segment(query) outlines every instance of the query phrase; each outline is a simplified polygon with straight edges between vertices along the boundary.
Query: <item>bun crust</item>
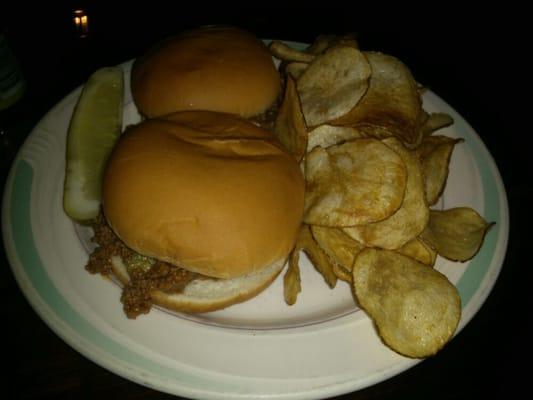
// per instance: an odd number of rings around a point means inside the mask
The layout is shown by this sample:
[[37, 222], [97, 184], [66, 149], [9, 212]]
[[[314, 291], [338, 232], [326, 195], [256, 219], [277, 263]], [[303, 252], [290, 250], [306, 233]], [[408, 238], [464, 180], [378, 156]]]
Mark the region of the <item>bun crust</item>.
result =
[[185, 110], [205, 110], [232, 113], [247, 118], [261, 113], [270, 107], [280, 93], [280, 78], [268, 49], [262, 42], [250, 33], [231, 27], [207, 27], [189, 31], [165, 41], [137, 60], [132, 68], [131, 88], [134, 101], [141, 113], [150, 118]]
[[148, 120], [128, 129], [121, 138], [110, 156], [103, 180], [103, 209], [110, 226], [126, 245], [138, 252], [204, 275], [220, 278], [231, 278], [257, 272], [279, 260], [286, 259], [295, 242], [303, 212], [305, 183], [297, 162], [279, 144], [270, 133], [245, 120], [225, 114], [206, 112], [182, 112], [159, 119]]

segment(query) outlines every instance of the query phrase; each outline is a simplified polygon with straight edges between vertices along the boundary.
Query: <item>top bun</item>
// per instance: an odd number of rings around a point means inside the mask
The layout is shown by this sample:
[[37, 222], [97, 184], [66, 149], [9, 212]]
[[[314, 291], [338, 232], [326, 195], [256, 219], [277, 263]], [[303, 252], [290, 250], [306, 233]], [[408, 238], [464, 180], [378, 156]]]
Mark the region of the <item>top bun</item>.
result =
[[305, 186], [303, 176], [295, 159], [287, 153], [270, 133], [241, 118], [221, 113], [192, 111], [172, 114], [158, 119], [147, 120], [128, 129], [114, 148], [107, 165], [103, 183], [103, 209], [110, 226], [126, 245], [139, 253], [156, 258], [204, 275], [220, 278], [231, 278], [256, 272], [286, 258], [294, 245], [302, 218]]
[[233, 27], [218, 27], [214, 26], [201, 28], [189, 31], [164, 41], [135, 62], [132, 70], [131, 89], [134, 101], [143, 116], [151, 118], [178, 111], [193, 110], [206, 110], [236, 114], [246, 118], [260, 114], [268, 109], [276, 99], [280, 92], [280, 78], [268, 48], [252, 34]]

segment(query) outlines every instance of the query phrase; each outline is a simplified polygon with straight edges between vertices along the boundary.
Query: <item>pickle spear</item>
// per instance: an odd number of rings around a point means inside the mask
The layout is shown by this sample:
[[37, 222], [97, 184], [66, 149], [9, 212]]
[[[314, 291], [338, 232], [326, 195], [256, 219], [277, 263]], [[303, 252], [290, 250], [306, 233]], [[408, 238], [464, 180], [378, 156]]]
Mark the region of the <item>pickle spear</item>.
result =
[[106, 67], [98, 70], [91, 75], [84, 87], [73, 114], [68, 131], [66, 154], [66, 170], [64, 186], [63, 206], [67, 215], [74, 220], [83, 223], [89, 222], [97, 216], [100, 208], [102, 179], [106, 161], [120, 134], [122, 129], [123, 89], [124, 91], [123, 74], [121, 67]]

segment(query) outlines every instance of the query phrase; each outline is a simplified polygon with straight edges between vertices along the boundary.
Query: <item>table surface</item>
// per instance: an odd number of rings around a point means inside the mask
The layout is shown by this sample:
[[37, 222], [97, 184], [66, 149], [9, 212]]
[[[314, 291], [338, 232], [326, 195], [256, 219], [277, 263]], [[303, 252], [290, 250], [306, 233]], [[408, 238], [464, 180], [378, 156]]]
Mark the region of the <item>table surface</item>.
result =
[[[311, 42], [318, 34], [356, 32], [362, 49], [379, 50], [395, 55], [408, 65], [417, 79], [437, 93], [463, 115], [480, 135], [497, 163], [506, 187], [510, 208], [511, 232], [507, 256], [497, 283], [482, 308], [467, 326], [440, 353], [392, 379], [340, 398], [360, 399], [425, 398], [440, 399], [519, 394], [526, 385], [527, 363], [530, 354], [532, 297], [530, 293], [531, 262], [525, 251], [528, 228], [532, 221], [530, 209], [533, 202], [532, 170], [529, 166], [526, 135], [531, 131], [527, 110], [520, 109], [528, 71], [523, 64], [519, 32], [508, 32], [504, 35], [482, 26], [474, 31], [446, 30], [439, 25], [411, 33], [358, 30], [357, 19], [343, 12], [328, 15], [319, 10], [295, 24], [296, 13], [270, 15], [263, 10], [255, 12], [189, 12], [177, 15], [166, 10], [114, 10], [95, 6], [86, 8], [89, 19], [89, 35], [80, 39], [72, 23], [72, 8], [59, 7], [30, 13], [9, 13], [2, 15], [2, 27], [20, 64], [28, 85], [26, 94], [17, 106], [2, 115], [2, 128], [10, 134], [12, 150], [17, 148], [45, 112], [81, 83], [98, 67], [116, 64], [136, 57], [158, 40], [194, 26], [215, 23], [235, 24], [251, 31], [262, 37]], [[16, 284], [7, 262], [4, 250], [0, 245], [1, 297], [6, 306], [2, 311], [7, 340], [7, 371], [4, 376], [8, 397], [29, 399], [115, 396], [138, 399], [161, 399], [174, 397], [126, 380], [104, 369], [80, 355], [54, 334], [32, 309]], [[10, 153], [2, 149], [1, 183], [2, 187], [8, 171]]]

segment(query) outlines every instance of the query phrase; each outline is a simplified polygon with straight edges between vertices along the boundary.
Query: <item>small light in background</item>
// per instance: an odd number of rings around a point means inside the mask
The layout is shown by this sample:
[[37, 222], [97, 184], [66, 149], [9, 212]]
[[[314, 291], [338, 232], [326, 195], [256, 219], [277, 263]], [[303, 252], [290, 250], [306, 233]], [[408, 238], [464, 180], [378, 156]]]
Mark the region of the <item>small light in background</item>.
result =
[[74, 11], [74, 16], [73, 20], [77, 31], [80, 38], [84, 38], [88, 36], [89, 32], [88, 17], [85, 11], [86, 10], [78, 9]]

